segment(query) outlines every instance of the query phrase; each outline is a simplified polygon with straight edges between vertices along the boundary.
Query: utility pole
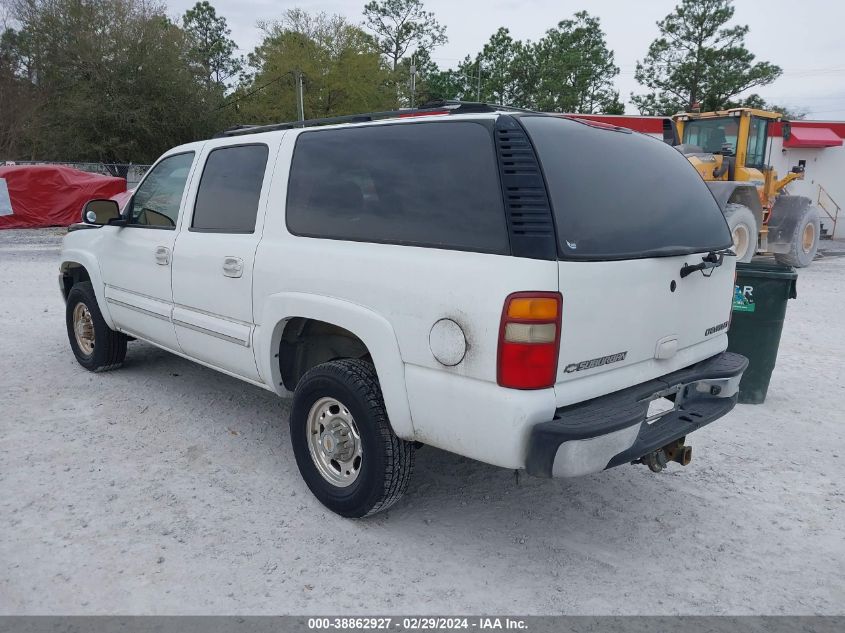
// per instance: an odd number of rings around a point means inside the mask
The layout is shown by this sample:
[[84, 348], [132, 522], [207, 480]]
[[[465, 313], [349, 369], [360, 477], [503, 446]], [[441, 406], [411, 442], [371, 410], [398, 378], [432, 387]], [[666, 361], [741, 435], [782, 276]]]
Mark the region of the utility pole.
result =
[[411, 63], [410, 67], [411, 79], [411, 98], [410, 107], [413, 108], [415, 107], [415, 96], [416, 78], [416, 74], [415, 55], [412, 55]]
[[296, 71], [297, 96], [299, 115], [299, 121], [305, 121], [304, 112], [303, 82], [303, 75], [302, 71]]
[[478, 67], [478, 74], [477, 95], [477, 101], [481, 103], [481, 59], [479, 56]]

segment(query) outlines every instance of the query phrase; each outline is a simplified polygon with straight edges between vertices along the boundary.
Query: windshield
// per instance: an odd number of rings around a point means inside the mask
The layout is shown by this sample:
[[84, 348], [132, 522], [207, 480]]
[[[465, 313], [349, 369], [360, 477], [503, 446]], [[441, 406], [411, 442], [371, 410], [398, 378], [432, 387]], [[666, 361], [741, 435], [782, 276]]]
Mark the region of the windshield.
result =
[[705, 152], [712, 153], [734, 154], [736, 150], [739, 119], [735, 117], [721, 117], [715, 118], [692, 120], [685, 122], [682, 143], [699, 147]]
[[724, 217], [707, 186], [685, 157], [666, 143], [643, 134], [596, 128], [579, 122], [558, 117], [525, 115], [518, 118], [529, 134], [538, 155], [550, 195], [561, 257], [565, 259], [600, 260], [632, 259], [687, 254], [721, 249], [731, 246], [731, 237]]

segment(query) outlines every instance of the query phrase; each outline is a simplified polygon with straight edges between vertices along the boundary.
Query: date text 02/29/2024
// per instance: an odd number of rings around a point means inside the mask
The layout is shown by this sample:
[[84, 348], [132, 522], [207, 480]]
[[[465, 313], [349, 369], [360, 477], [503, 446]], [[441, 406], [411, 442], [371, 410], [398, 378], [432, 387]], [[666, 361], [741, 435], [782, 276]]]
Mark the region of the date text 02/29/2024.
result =
[[452, 630], [524, 630], [528, 627], [524, 619], [505, 617], [479, 617], [475, 618], [422, 616], [397, 618], [383, 617], [357, 617], [309, 618], [307, 624], [309, 630], [389, 630], [408, 631], [425, 630], [429, 631]]

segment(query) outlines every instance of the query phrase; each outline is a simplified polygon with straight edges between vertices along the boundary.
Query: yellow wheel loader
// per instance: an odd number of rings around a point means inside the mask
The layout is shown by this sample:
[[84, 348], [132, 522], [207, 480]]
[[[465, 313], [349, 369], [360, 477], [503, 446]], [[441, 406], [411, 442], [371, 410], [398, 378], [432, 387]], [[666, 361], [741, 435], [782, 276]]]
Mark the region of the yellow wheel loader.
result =
[[809, 198], [789, 195], [784, 188], [794, 180], [803, 178], [803, 168], [795, 167], [781, 180], [770, 165], [771, 142], [769, 136], [769, 125], [782, 119], [779, 113], [747, 108], [735, 108], [730, 110], [701, 113], [680, 113], [672, 117], [673, 129], [668, 131], [667, 141], [672, 142], [687, 158], [707, 183], [725, 215], [732, 233], [737, 261], [748, 262], [755, 253], [772, 253], [779, 262], [798, 267], [808, 266], [816, 255], [820, 234], [820, 214]]

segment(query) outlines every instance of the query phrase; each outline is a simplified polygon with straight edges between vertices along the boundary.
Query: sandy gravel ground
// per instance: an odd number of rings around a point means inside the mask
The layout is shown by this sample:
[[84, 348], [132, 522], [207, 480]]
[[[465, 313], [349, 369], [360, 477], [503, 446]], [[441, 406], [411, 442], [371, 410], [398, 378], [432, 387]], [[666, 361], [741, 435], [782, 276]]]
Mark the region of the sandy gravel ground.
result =
[[55, 614], [511, 613], [516, 614], [842, 614], [845, 607], [845, 258], [828, 257], [799, 274], [799, 299], [790, 303], [779, 362], [765, 406], [743, 406], [689, 438], [696, 452], [692, 464], [656, 475], [633, 465], [574, 480], [515, 479], [515, 474], [426, 447], [420, 453], [408, 496], [388, 513], [363, 521], [346, 521], [327, 512], [313, 499], [298, 475], [287, 437], [287, 404], [270, 394], [141, 343], [132, 343], [124, 369], [97, 376], [79, 368], [68, 347], [56, 277], [59, 230], [0, 232], [0, 613]]

